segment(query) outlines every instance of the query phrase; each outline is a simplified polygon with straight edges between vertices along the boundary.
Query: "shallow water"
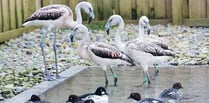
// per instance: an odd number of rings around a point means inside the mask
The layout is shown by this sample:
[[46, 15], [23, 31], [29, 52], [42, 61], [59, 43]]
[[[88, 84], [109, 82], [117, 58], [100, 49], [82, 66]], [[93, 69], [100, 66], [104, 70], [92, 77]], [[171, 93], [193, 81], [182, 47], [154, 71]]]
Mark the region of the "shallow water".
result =
[[[128, 100], [127, 98], [131, 92], [137, 92], [141, 93], [142, 98], [153, 97], [157, 97], [161, 91], [172, 86], [173, 83], [177, 82], [181, 82], [183, 86], [182, 92], [184, 93], [184, 96], [180, 103], [209, 103], [209, 77], [208, 72], [209, 66], [191, 66], [187, 67], [181, 66], [183, 67], [160, 67], [160, 71], [159, 76], [154, 78], [154, 69], [149, 69], [151, 78], [152, 76], [151, 82], [151, 86], [147, 87], [146, 85], [142, 86], [142, 76], [143, 78], [141, 67], [114, 67], [114, 71], [118, 74], [118, 86], [116, 87], [113, 86], [113, 78], [110, 71], [108, 69], [107, 72], [109, 81], [108, 92], [110, 93], [109, 98], [109, 103], [132, 103], [132, 100]], [[103, 72], [101, 68], [89, 68], [69, 79], [63, 83], [52, 89], [47, 92], [40, 97], [53, 103], [65, 103], [65, 102], [70, 94], [75, 94], [80, 95], [85, 93], [94, 92], [98, 86], [104, 86], [104, 77]], [[136, 68], [141, 68], [137, 70]]]

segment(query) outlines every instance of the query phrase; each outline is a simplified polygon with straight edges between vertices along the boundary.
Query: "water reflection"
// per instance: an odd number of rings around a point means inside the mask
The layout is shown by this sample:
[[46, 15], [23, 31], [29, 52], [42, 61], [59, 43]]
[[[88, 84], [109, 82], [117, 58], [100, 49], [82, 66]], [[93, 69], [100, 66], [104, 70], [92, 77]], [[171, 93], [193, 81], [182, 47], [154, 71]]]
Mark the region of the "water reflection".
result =
[[[181, 82], [184, 88], [183, 90], [184, 96], [183, 100], [181, 100], [181, 103], [204, 103], [209, 102], [209, 83], [208, 66], [201, 66], [185, 67], [161, 67], [160, 70], [159, 76], [155, 78], [153, 76], [151, 81], [152, 85], [148, 88], [145, 86], [141, 86], [142, 82], [142, 77], [143, 77], [141, 69], [136, 69], [136, 67], [132, 68], [128, 67], [117, 67], [114, 69], [118, 75], [118, 86], [116, 87], [113, 86], [113, 78], [110, 71], [107, 71], [108, 75], [109, 83], [108, 90], [110, 93], [109, 99], [109, 103], [130, 103], [133, 101], [127, 99], [127, 98], [131, 92], [137, 92], [141, 93], [142, 98], [153, 97], [157, 97], [162, 90], [166, 88], [170, 88], [174, 82]], [[88, 68], [62, 84], [50, 90], [41, 96], [41, 97], [54, 103], [64, 103], [67, 99], [70, 94], [76, 94], [78, 95], [90, 92], [94, 92], [96, 88], [100, 86], [104, 86], [104, 81], [103, 72], [101, 68]], [[149, 69], [151, 76], [154, 75], [154, 69]]]

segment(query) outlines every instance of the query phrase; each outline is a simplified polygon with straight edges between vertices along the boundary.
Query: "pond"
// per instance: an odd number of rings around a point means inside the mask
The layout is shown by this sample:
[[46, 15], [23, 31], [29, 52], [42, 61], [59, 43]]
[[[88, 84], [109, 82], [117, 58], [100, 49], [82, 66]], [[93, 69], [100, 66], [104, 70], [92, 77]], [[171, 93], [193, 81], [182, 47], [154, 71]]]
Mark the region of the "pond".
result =
[[[153, 97], [153, 98], [158, 96], [162, 90], [166, 88], [170, 88], [174, 82], [181, 82], [183, 86], [182, 92], [184, 93], [184, 96], [180, 103], [204, 103], [209, 102], [209, 79], [208, 70], [209, 66], [179, 66], [175, 67], [172, 66], [168, 67], [159, 67], [160, 72], [158, 77], [154, 77], [154, 69], [149, 69], [150, 76], [152, 77], [151, 82], [151, 86], [149, 87], [142, 85], [142, 71], [141, 67], [114, 67], [114, 71], [118, 73], [118, 86], [116, 87], [113, 86], [113, 78], [109, 69], [107, 72], [109, 81], [109, 85], [107, 89], [110, 94], [109, 97], [109, 103], [129, 103], [133, 101], [127, 99], [127, 98], [131, 92], [137, 92], [141, 93], [142, 98]], [[53, 103], [64, 103], [67, 99], [70, 94], [75, 94], [80, 95], [85, 93], [94, 92], [96, 88], [100, 86], [104, 86], [104, 80], [102, 68], [96, 67], [94, 68], [89, 68], [77, 74], [73, 77], [67, 80], [63, 83], [41, 95], [41, 98], [51, 101]]]

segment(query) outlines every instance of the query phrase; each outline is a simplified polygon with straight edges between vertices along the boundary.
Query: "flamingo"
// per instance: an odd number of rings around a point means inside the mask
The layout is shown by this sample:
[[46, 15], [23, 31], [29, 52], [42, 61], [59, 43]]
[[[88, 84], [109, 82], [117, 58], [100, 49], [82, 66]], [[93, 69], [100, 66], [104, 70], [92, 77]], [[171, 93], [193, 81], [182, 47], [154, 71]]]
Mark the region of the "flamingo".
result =
[[[170, 50], [173, 51], [173, 50], [169, 48], [169, 46], [165, 43], [163, 39], [155, 36], [154, 35], [150, 35], [150, 30], [151, 26], [150, 26], [148, 17], [147, 16], [144, 16], [140, 17], [138, 25], [138, 39], [137, 37], [136, 41], [139, 39], [144, 39], [142, 40], [152, 42], [154, 43], [162, 48], [166, 50]], [[157, 69], [156, 64], [153, 64], [155, 69], [155, 76], [157, 76], [159, 72], [158, 67]], [[145, 25], [147, 28], [147, 34], [148, 32], [147, 36], [145, 33], [144, 35], [144, 29]]]
[[173, 88], [168, 88], [162, 91], [158, 97], [158, 99], [168, 102], [172, 102], [172, 101], [176, 103], [179, 103], [180, 99], [182, 99], [183, 95], [182, 91], [179, 89], [182, 89], [183, 88], [181, 83], [179, 82], [175, 83], [174, 83], [172, 87]]
[[58, 73], [57, 57], [56, 38], [56, 30], [60, 28], [66, 27], [71, 28], [75, 27], [78, 24], [82, 24], [81, 7], [88, 15], [89, 13], [89, 24], [93, 18], [94, 20], [94, 14], [92, 5], [88, 2], [83, 2], [85, 1], [78, 3], [75, 8], [75, 12], [77, 17], [76, 21], [73, 20], [73, 13], [71, 9], [68, 6], [60, 4], [56, 4], [45, 6], [34, 12], [31, 16], [27, 18], [23, 25], [24, 26], [26, 27], [31, 26], [39, 26], [47, 30], [44, 32], [44, 36], [43, 34], [40, 41], [40, 45], [42, 53], [45, 69], [45, 75], [47, 80], [53, 80], [52, 76], [50, 74], [47, 69], [46, 65], [45, 56], [44, 50], [45, 38], [48, 32], [55, 30], [54, 38], [53, 43], [53, 49], [55, 57], [56, 73], [56, 78], [59, 79], [60, 77]]
[[[125, 54], [115, 47], [111, 45], [101, 42], [90, 42], [89, 34], [88, 31], [87, 27], [81, 24], [78, 24], [73, 30], [70, 37], [72, 42], [74, 37], [77, 32], [81, 32], [83, 35], [83, 37], [79, 45], [77, 51], [78, 49], [78, 54], [81, 58], [92, 61], [93, 62], [101, 66], [104, 72], [105, 82], [105, 87], [107, 87], [108, 83], [108, 78], [107, 80], [106, 72], [107, 66], [109, 66], [115, 64], [122, 64], [133, 65], [133, 62], [131, 58]], [[114, 77], [114, 84], [116, 87], [117, 83], [117, 79], [115, 75]]]
[[[105, 26], [106, 32], [109, 33], [109, 28], [112, 26], [119, 24], [119, 28], [117, 30], [115, 37], [115, 44], [119, 50], [120, 50], [128, 55], [132, 59], [137, 63], [142, 65], [144, 77], [144, 83], [148, 82], [149, 85], [151, 83], [148, 72], [148, 66], [152, 64], [157, 64], [166, 61], [172, 57], [176, 56], [175, 55], [173, 52], [173, 51], [165, 49], [162, 47], [153, 42], [146, 40], [143, 36], [136, 38], [138, 39], [131, 40], [127, 42], [122, 42], [121, 37], [121, 33], [123, 30], [124, 26], [124, 22], [121, 16], [119, 15], [112, 15], [108, 20], [108, 21]], [[148, 21], [144, 20], [142, 20], [143, 22], [143, 26], [141, 23], [140, 25], [144, 27], [146, 24], [149, 28], [149, 24]], [[142, 31], [141, 33], [143, 33]]]

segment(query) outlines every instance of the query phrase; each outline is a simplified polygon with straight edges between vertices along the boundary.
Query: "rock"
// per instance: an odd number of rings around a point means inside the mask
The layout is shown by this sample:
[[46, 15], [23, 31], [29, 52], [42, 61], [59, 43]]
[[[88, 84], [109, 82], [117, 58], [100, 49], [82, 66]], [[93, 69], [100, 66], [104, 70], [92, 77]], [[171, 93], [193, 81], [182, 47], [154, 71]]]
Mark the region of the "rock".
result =
[[27, 87], [23, 87], [17, 86], [19, 87], [15, 87], [14, 92], [15, 96], [16, 95], [28, 89]]
[[8, 98], [10, 98], [14, 96], [13, 92], [11, 91], [13, 90], [7, 89], [3, 89], [1, 92], [1, 96], [7, 99]]
[[32, 55], [32, 52], [30, 51], [26, 51], [27, 56], [28, 55]]

